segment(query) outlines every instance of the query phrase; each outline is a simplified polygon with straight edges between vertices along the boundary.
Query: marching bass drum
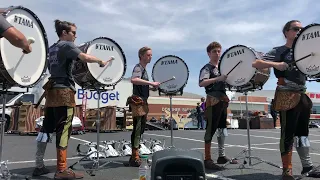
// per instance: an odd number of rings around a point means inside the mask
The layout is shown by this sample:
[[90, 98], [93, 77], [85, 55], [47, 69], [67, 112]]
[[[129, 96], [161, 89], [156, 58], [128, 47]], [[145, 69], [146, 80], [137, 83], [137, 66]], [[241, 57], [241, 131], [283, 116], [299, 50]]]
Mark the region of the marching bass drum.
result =
[[183, 88], [186, 86], [189, 76], [189, 71], [187, 66], [185, 62], [180, 58], [176, 56], [172, 55], [162, 56], [159, 60], [157, 60], [153, 67], [152, 72], [152, 78], [154, 82], [160, 82], [159, 91], [160, 92], [167, 94], [173, 94], [178, 92], [182, 93]]
[[120, 46], [113, 40], [109, 38], [105, 37], [100, 37], [91, 41], [84, 43], [79, 46], [79, 49], [85, 53], [95, 56], [100, 59], [105, 61], [110, 60], [110, 61], [105, 67], [101, 67], [95, 63], [87, 63], [80, 60], [75, 63], [72, 72], [76, 83], [81, 87], [88, 89], [94, 89], [98, 87], [105, 87], [114, 86], [120, 81], [121, 81], [126, 71], [126, 58], [124, 53]]
[[264, 84], [266, 83], [270, 76], [270, 68], [259, 70], [251, 66], [253, 62], [258, 59], [262, 59], [262, 53], [257, 52], [252, 48], [242, 45], [235, 45], [226, 50], [221, 57], [220, 62], [218, 68], [221, 74], [227, 75], [229, 72], [229, 74], [226, 80], [227, 86], [230, 91], [236, 91], [240, 92], [248, 90], [262, 89]]
[[[294, 40], [291, 51], [293, 58], [293, 60], [298, 62], [295, 62], [295, 67], [302, 73], [311, 78], [320, 78], [320, 61], [319, 57], [320, 53], [319, 47], [320, 43], [320, 24], [315, 24], [315, 23], [309, 25], [305, 27], [299, 32], [297, 34]], [[310, 57], [311, 53], [315, 54], [311, 56]], [[302, 60], [298, 60], [302, 58], [303, 58]], [[309, 56], [305, 58], [304, 57], [306, 56]]]
[[35, 42], [31, 44], [32, 48], [32, 52], [28, 54], [24, 54], [21, 49], [14, 46], [5, 38], [0, 38], [0, 70], [1, 74], [0, 80], [0, 84], [5, 84], [6, 88], [16, 86], [24, 88], [31, 87], [35, 86], [42, 78], [47, 67], [48, 49], [48, 42], [47, 35], [43, 26], [41, 22], [37, 16], [30, 10], [22, 6], [11, 6], [7, 8], [1, 8], [0, 11], [7, 21], [22, 33], [27, 39], [32, 38]]

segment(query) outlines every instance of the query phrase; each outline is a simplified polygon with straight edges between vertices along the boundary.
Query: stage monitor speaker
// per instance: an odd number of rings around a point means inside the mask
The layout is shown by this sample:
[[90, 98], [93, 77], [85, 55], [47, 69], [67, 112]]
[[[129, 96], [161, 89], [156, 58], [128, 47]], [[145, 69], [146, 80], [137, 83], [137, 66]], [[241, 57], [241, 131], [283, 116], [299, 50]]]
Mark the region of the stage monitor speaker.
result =
[[203, 155], [201, 152], [193, 150], [181, 150], [174, 148], [170, 149], [167, 149], [155, 152], [152, 157], [151, 176], [151, 180], [205, 180], [205, 171]]

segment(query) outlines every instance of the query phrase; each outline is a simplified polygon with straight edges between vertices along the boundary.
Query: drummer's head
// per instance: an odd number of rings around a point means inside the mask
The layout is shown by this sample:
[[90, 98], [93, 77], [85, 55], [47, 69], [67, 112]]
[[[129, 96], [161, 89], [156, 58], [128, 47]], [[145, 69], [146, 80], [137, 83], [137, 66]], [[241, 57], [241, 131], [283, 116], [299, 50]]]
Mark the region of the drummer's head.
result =
[[145, 63], [145, 64], [150, 63], [150, 62], [152, 58], [152, 49], [149, 47], [145, 46], [145, 47], [140, 48], [138, 54], [140, 62]]
[[298, 32], [302, 29], [302, 25], [300, 21], [298, 20], [293, 20], [289, 21], [284, 25], [283, 30], [284, 31], [282, 31], [286, 39], [290, 41], [293, 41]]
[[207, 47], [207, 53], [211, 61], [218, 61], [220, 57], [221, 53], [221, 51], [222, 47], [221, 47], [220, 43], [216, 42], [214, 42], [210, 43]]
[[69, 41], [70, 41], [74, 42], [76, 38], [76, 25], [73, 23], [65, 21], [55, 20], [55, 26], [56, 32], [60, 40]]

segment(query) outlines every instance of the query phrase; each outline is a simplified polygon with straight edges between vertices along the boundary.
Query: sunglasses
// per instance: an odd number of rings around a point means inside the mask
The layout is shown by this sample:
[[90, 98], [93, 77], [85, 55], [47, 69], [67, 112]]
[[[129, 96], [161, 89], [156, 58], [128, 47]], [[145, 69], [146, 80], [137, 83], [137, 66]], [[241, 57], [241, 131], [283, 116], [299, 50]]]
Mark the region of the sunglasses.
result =
[[69, 31], [73, 33], [73, 35], [76, 35], [76, 31]]
[[300, 31], [302, 28], [303, 27], [293, 27], [288, 30], [292, 30], [296, 32]]

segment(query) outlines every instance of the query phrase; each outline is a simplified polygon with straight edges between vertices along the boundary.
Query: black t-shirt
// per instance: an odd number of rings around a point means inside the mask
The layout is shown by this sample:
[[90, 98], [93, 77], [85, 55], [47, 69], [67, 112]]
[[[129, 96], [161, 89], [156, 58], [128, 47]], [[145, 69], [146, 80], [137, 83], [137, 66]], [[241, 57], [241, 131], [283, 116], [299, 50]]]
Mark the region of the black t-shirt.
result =
[[[281, 47], [276, 47], [274, 48], [265, 55], [264, 58], [266, 60], [277, 62], [284, 62], [289, 63], [293, 61], [293, 57], [290, 51], [290, 48], [289, 48], [285, 46], [279, 46]], [[302, 85], [303, 87], [306, 83], [306, 76], [299, 71], [295, 69], [289, 69], [284, 71], [280, 71], [276, 69], [274, 69], [274, 73], [277, 78], [284, 78], [287, 80], [297, 84], [298, 85]]]
[[59, 41], [51, 46], [49, 49], [49, 55], [48, 68], [51, 75], [50, 79], [55, 81], [54, 82], [63, 86], [64, 85], [67, 87], [73, 86], [75, 85], [74, 80], [72, 74], [72, 70], [74, 62], [74, 61], [78, 59], [77, 57], [81, 52], [81, 50], [76, 47], [73, 42], [67, 41]]
[[[209, 63], [208, 63], [200, 70], [199, 81], [200, 84], [203, 80], [218, 77], [220, 76], [220, 73], [217, 67]], [[205, 87], [206, 94], [216, 97], [221, 97], [226, 95], [226, 87], [225, 82], [216, 82]]]
[[[133, 84], [133, 95], [139, 96], [140, 97], [146, 101], [148, 101], [147, 100], [149, 96], [149, 85], [137, 85]], [[136, 64], [136, 65], [133, 70], [131, 79], [132, 78], [140, 78], [144, 80], [149, 81], [148, 73], [147, 73], [146, 69], [141, 66], [140, 64]]]

